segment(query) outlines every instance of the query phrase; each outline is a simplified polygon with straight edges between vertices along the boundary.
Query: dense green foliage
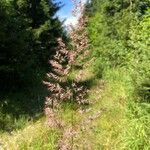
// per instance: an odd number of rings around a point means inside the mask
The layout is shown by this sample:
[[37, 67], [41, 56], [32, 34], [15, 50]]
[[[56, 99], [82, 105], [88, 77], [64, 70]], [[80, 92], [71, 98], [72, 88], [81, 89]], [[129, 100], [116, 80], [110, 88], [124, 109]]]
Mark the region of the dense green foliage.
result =
[[149, 137], [149, 127], [148, 129], [150, 118], [149, 119], [150, 86], [150, 31], [150, 10], [149, 12], [150, 4], [149, 0], [126, 1], [128, 0], [117, 1], [103, 0], [93, 0], [91, 4], [87, 8], [90, 19], [88, 28], [90, 43], [91, 43], [92, 57], [95, 58], [93, 71], [98, 75], [96, 76], [105, 78], [105, 74], [109, 74], [107, 70], [113, 70], [117, 70], [120, 68], [125, 69], [128, 73], [131, 79], [130, 81], [131, 89], [129, 90], [127, 115], [128, 117], [129, 127], [125, 133], [127, 133], [123, 136], [123, 144], [125, 149], [149, 149], [149, 143], [147, 138]]
[[[91, 103], [86, 106], [80, 106], [73, 103], [67, 102], [62, 103], [61, 107], [56, 111], [59, 119], [65, 126], [56, 127], [57, 132], [49, 128], [45, 127], [45, 119], [43, 119], [43, 114], [44, 100], [47, 92], [37, 80], [42, 79], [48, 69], [47, 61], [55, 52], [57, 44], [57, 37], [67, 38], [60, 22], [55, 15], [60, 6], [47, 0], [0, 0], [0, 87], [4, 88], [0, 92], [0, 129], [2, 140], [0, 143], [0, 147], [6, 145], [6, 148], [15, 149], [16, 147], [19, 149], [57, 149], [60, 141], [63, 137], [64, 132], [69, 128], [69, 134], [74, 136], [71, 140], [71, 144], [77, 146], [77, 150], [90, 148], [96, 150], [106, 149], [131, 150], [150, 150], [150, 0], [89, 0], [86, 6], [85, 15], [88, 15], [89, 21], [86, 29], [88, 33], [90, 55], [84, 59], [77, 58], [76, 64], [66, 78], [68, 84], [72, 80], [79, 76], [79, 81], [83, 86], [87, 86], [89, 90], [87, 97]], [[70, 128], [75, 128], [76, 135]], [[11, 87], [11, 92], [5, 89]], [[16, 84], [20, 86], [20, 89], [16, 88]], [[86, 57], [81, 54], [80, 57]], [[63, 139], [69, 139], [68, 136]], [[67, 43], [71, 48], [71, 44]], [[66, 145], [63, 142], [62, 146]]]
[[48, 61], [55, 52], [57, 45], [57, 37], [66, 37], [65, 33], [63, 29], [62, 24], [57, 17], [56, 14], [60, 7], [60, 5], [51, 0], [1, 0], [0, 3], [0, 130], [12, 130], [15, 128], [21, 128], [20, 124], [25, 124], [29, 118], [36, 118], [37, 113], [41, 113], [43, 110], [43, 106], [45, 98], [45, 90], [42, 85], [42, 81], [49, 69]]
[[27, 83], [29, 80], [31, 86], [31, 81], [35, 80], [35, 78], [41, 74], [43, 70], [47, 69], [47, 64], [48, 60], [55, 51], [57, 44], [56, 39], [59, 37], [64, 35], [64, 31], [63, 31], [61, 23], [55, 15], [58, 10], [59, 10], [59, 6], [51, 1], [45, 0], [37, 0], [39, 1], [31, 0], [2, 0], [0, 3], [0, 77], [0, 81], [1, 87], [7, 87], [18, 84]]

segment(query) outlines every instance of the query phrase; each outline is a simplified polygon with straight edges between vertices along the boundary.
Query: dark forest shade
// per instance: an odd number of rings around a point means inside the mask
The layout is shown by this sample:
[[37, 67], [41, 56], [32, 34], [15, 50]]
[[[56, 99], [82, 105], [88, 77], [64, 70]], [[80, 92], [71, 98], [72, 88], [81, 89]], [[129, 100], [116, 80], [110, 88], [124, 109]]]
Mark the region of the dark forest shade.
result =
[[31, 80], [37, 76], [37, 72], [47, 69], [47, 64], [48, 60], [55, 51], [57, 44], [56, 40], [57, 38], [65, 35], [64, 30], [63, 32], [62, 24], [55, 15], [59, 9], [59, 5], [55, 4], [50, 0], [17, 0], [11, 1], [1, 0], [0, 3], [0, 81], [1, 87], [14, 85], [18, 82], [27, 82], [27, 80]]

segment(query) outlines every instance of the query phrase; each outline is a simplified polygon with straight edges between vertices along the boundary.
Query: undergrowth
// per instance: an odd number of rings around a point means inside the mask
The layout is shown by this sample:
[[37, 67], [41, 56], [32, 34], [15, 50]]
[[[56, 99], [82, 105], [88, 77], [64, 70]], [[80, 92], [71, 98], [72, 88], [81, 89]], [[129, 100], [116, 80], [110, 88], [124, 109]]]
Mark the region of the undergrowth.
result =
[[[5, 148], [5, 146], [10, 147], [15, 150], [26, 149], [57, 149], [58, 144], [63, 138], [63, 132], [64, 132], [73, 128], [76, 134], [73, 137], [73, 141], [68, 141], [72, 146], [73, 149], [96, 149], [94, 150], [116, 149], [120, 150], [125, 149], [149, 149], [149, 120], [150, 122], [149, 113], [149, 106], [143, 103], [139, 104], [133, 100], [138, 97], [132, 93], [134, 93], [134, 87], [132, 83], [132, 79], [130, 74], [127, 69], [123, 68], [118, 69], [106, 70], [103, 73], [104, 76], [103, 79], [96, 78], [95, 75], [91, 71], [90, 65], [82, 70], [83, 74], [82, 81], [91, 80], [90, 85], [90, 89], [88, 97], [90, 105], [86, 107], [80, 107], [76, 105], [69, 103], [62, 103], [61, 108], [56, 112], [61, 119], [64, 124], [65, 128], [47, 128], [45, 125], [45, 119], [41, 119], [35, 123], [30, 122], [24, 129], [18, 130], [11, 133], [5, 133], [1, 134], [1, 143]], [[74, 70], [70, 75], [71, 78], [80, 71]]]
[[[150, 94], [149, 86], [150, 88], [149, 79], [150, 75], [149, 64], [150, 53], [149, 48], [149, 25], [150, 21], [149, 12], [144, 9], [140, 19], [138, 18], [139, 8], [145, 4], [141, 3], [130, 3], [133, 1], [126, 1], [122, 4], [117, 1], [112, 2], [105, 0], [100, 3], [95, 1], [94, 13], [90, 17], [89, 23], [87, 28], [89, 33], [91, 55], [87, 62], [85, 61], [78, 69], [74, 67], [69, 75], [67, 80], [73, 80], [77, 74], [82, 74], [79, 82], [88, 87], [89, 91], [87, 95], [89, 102], [88, 106], [80, 106], [74, 103], [73, 101], [63, 102], [57, 110], [56, 108], [56, 113], [62, 123], [59, 127], [49, 128], [43, 123], [45, 119], [40, 119], [35, 115], [43, 108], [38, 104], [30, 113], [30, 104], [36, 104], [28, 102], [32, 99], [43, 99], [43, 96], [30, 93], [31, 95], [30, 99], [25, 102], [25, 110], [15, 107], [14, 104], [18, 106], [23, 102], [21, 100], [17, 101], [18, 98], [15, 96], [15, 103], [10, 105], [13, 113], [9, 112], [8, 115], [1, 115], [1, 119], [3, 131], [8, 131], [1, 134], [0, 146], [4, 149], [8, 149], [11, 148], [15, 150], [34, 149], [62, 149], [67, 146], [71, 147], [71, 150], [80, 150], [84, 149], [89, 150], [150, 150], [150, 106], [149, 102]], [[1, 106], [1, 113], [5, 114], [6, 107], [9, 102], [5, 97]], [[21, 94], [19, 98], [27, 98], [25, 94]], [[13, 117], [20, 121], [12, 120]], [[146, 7], [148, 7], [148, 2], [147, 0]], [[18, 111], [20, 115], [18, 116]]]
[[45, 119], [40, 119], [40, 120], [34, 123], [29, 122], [31, 123], [30, 124], [22, 130], [20, 130], [10, 133], [12, 134], [7, 133], [3, 133], [0, 137], [0, 142], [1, 146], [0, 148], [8, 150], [26, 150], [33, 149], [39, 150], [43, 149], [44, 150], [48, 150], [46, 149], [52, 150], [56, 149], [56, 143], [58, 139], [58, 135], [60, 134], [58, 130], [56, 131], [55, 129], [51, 129], [45, 125]]

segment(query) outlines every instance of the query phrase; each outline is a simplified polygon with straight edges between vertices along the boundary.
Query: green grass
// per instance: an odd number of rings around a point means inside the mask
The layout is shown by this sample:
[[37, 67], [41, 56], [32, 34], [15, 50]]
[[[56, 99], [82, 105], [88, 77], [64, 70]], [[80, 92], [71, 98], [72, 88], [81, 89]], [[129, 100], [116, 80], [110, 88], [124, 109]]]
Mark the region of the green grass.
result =
[[29, 121], [33, 121], [38, 119], [42, 115], [46, 92], [44, 88], [40, 85], [30, 88], [25, 88], [21, 90], [6, 92], [8, 93], [1, 92], [0, 95], [0, 132], [10, 132], [14, 130], [23, 128], [27, 125]]
[[87, 117], [91, 115], [101, 110], [102, 110], [102, 115], [98, 118], [92, 121], [91, 129], [87, 131], [81, 133], [81, 137], [79, 137], [78, 141], [82, 141], [82, 137], [85, 141], [85, 143], [80, 143], [80, 149], [87, 149], [89, 144], [87, 143], [90, 143], [91, 148], [96, 150], [103, 149], [115, 149], [120, 141], [119, 135], [125, 126], [125, 111], [124, 113], [126, 102], [126, 91], [123, 85], [119, 82], [109, 80], [105, 80], [105, 84], [103, 80], [97, 80], [97, 85], [93, 86], [91, 90], [89, 97], [93, 103], [91, 107], [91, 112], [85, 114], [84, 118], [89, 118]]
[[6, 133], [1, 134], [0, 142], [2, 146], [2, 148], [8, 150], [6, 149], [13, 150], [42, 150], [40, 149], [45, 150], [49, 149], [52, 150], [56, 149], [56, 142], [58, 139], [59, 131], [57, 131], [46, 126], [44, 117], [43, 119], [41, 118], [40, 120], [34, 123], [29, 122], [31, 123], [30, 124], [22, 130], [20, 130], [10, 133], [12, 134]]
[[[0, 137], [0, 141], [5, 149], [20, 150], [33, 150], [48, 149], [53, 150], [57, 149], [57, 145], [64, 131], [71, 126], [76, 130], [77, 136], [73, 138], [73, 148], [81, 150], [85, 149], [104, 150], [124, 150], [128, 149], [135, 150], [150, 150], [150, 128], [149, 123], [150, 125], [149, 105], [144, 103], [137, 103], [136, 99], [138, 99], [137, 95], [134, 94], [134, 84], [132, 83], [131, 72], [123, 68], [113, 69], [103, 71], [103, 79], [97, 79], [88, 67], [87, 67], [82, 70], [83, 73], [82, 82], [85, 83], [88, 81], [88, 85], [90, 89], [88, 97], [90, 101], [90, 105], [85, 108], [84, 106], [80, 107], [71, 103], [63, 103], [57, 113], [59, 117], [65, 125], [63, 129], [59, 128], [52, 129], [45, 126], [45, 119], [42, 117], [37, 115], [38, 110], [33, 113], [27, 113], [27, 119], [23, 113], [16, 122], [15, 129], [10, 132], [5, 132], [1, 133]], [[100, 115], [88, 123], [85, 122], [90, 120], [89, 118], [97, 114], [97, 112], [101, 112]], [[79, 71], [75, 71], [70, 76], [72, 79]], [[36, 118], [29, 121], [28, 117]], [[11, 121], [11, 116], [9, 116]]]

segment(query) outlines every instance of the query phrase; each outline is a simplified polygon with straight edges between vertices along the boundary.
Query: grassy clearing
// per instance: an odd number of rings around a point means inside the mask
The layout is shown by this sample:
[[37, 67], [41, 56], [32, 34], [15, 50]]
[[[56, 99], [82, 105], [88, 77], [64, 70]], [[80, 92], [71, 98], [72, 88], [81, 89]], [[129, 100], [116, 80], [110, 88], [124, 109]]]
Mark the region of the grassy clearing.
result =
[[[131, 73], [133, 72], [130, 72], [124, 68], [115, 69], [107, 70], [103, 73], [103, 80], [101, 79], [94, 78], [90, 71], [88, 74], [87, 69], [82, 71], [87, 74], [82, 76], [84, 80], [92, 78], [92, 83], [90, 87], [89, 98], [91, 103], [89, 107], [82, 111], [79, 110], [81, 109], [73, 110], [71, 104], [68, 108], [63, 107], [65, 111], [62, 111], [62, 117], [66, 122], [68, 126], [70, 126], [73, 118], [74, 120], [73, 126], [77, 132], [77, 136], [73, 140], [73, 149], [86, 149], [103, 150], [111, 149], [118, 150], [133, 149], [138, 150], [142, 149], [147, 150], [149, 149], [150, 134], [149, 133], [150, 129], [149, 124], [150, 118], [148, 112], [149, 106], [145, 112], [145, 105], [143, 110], [141, 107], [142, 104], [136, 102], [137, 97], [134, 93], [134, 86], [132, 82]], [[98, 111], [101, 113], [97, 116]]]
[[32, 123], [22, 130], [20, 130], [10, 133], [12, 134], [5, 133], [1, 134], [0, 142], [2, 147], [2, 149], [11, 150], [42, 150], [48, 150], [46, 149], [52, 150], [56, 149], [56, 145], [57, 146], [56, 142], [58, 139], [59, 131], [57, 131], [46, 126], [45, 121], [45, 119], [44, 118], [34, 123]]
[[28, 122], [38, 120], [41, 116], [43, 112], [43, 106], [45, 99], [46, 92], [42, 85], [40, 84], [41, 85], [37, 85], [31, 88], [24, 88], [23, 90], [11, 91], [6, 93], [2, 92], [0, 92], [0, 132], [10, 132], [14, 130], [22, 129], [29, 124], [28, 123]]
[[[88, 97], [90, 101], [90, 105], [85, 107], [79, 107], [76, 105], [69, 103], [63, 103], [60, 110], [58, 110], [58, 115], [61, 119], [64, 124], [64, 128], [52, 129], [45, 127], [45, 119], [40, 119], [34, 122], [32, 121], [27, 123], [25, 129], [18, 130], [10, 133], [5, 133], [1, 134], [1, 141], [0, 141], [3, 145], [4, 149], [17, 150], [32, 150], [48, 149], [53, 150], [57, 149], [58, 142], [61, 140], [63, 132], [72, 126], [75, 130], [77, 134], [69, 143], [70, 145], [71, 143], [74, 150], [84, 150], [82, 149], [91, 150], [119, 150], [132, 149], [139, 150], [141, 149], [148, 150], [150, 145], [149, 141], [150, 135], [149, 130], [150, 132], [149, 124], [150, 118], [148, 113], [147, 113], [149, 109], [148, 105], [146, 111], [144, 105], [144, 112], [141, 104], [134, 103], [136, 98], [137, 98], [134, 94], [134, 85], [133, 87], [131, 76], [126, 69], [121, 68], [117, 69], [106, 70], [103, 74], [103, 79], [97, 79], [88, 67], [87, 67], [82, 70], [83, 75], [81, 79], [83, 83], [88, 83], [90, 89]], [[78, 71], [73, 71], [69, 78], [74, 78]]]
[[[130, 83], [130, 79], [126, 75], [124, 71], [120, 72], [120, 70], [112, 72], [110, 73], [115, 74], [116, 78], [114, 81], [114, 76], [109, 74], [105, 76], [105, 80], [94, 78], [94, 75], [86, 69], [82, 71], [83, 75], [82, 81], [91, 80], [90, 85], [89, 97], [90, 103], [89, 107], [84, 108], [82, 107], [80, 108], [70, 104], [64, 104], [60, 112], [58, 112], [60, 116], [65, 123], [66, 128], [71, 126], [77, 131], [77, 136], [73, 138], [73, 143], [70, 142], [70, 144], [73, 144], [73, 149], [89, 149], [89, 150], [93, 149], [97, 150], [102, 149], [119, 149], [118, 145], [122, 142], [120, 137], [122, 133], [125, 129], [127, 124], [125, 110], [126, 110], [128, 94], [128, 87], [127, 87]], [[122, 80], [125, 76], [127, 80]], [[117, 80], [119, 77], [119, 81]]]
[[102, 112], [100, 116], [93, 120], [91, 122], [86, 128], [88, 128], [83, 131], [80, 131], [80, 135], [77, 140], [79, 148], [80, 149], [93, 149], [97, 150], [102, 149], [117, 149], [118, 144], [121, 142], [119, 137], [121, 133], [124, 129], [126, 124], [125, 116], [125, 112], [126, 100], [127, 99], [126, 94], [126, 87], [124, 87], [123, 83], [114, 81], [115, 80], [106, 80], [105, 78], [105, 81], [101, 80], [96, 80], [97, 84], [92, 87], [90, 93], [89, 97], [93, 103], [91, 107], [90, 106], [90, 111], [84, 114], [83, 113], [83, 118], [88, 118], [93, 115], [94, 116], [98, 112], [102, 110]]

